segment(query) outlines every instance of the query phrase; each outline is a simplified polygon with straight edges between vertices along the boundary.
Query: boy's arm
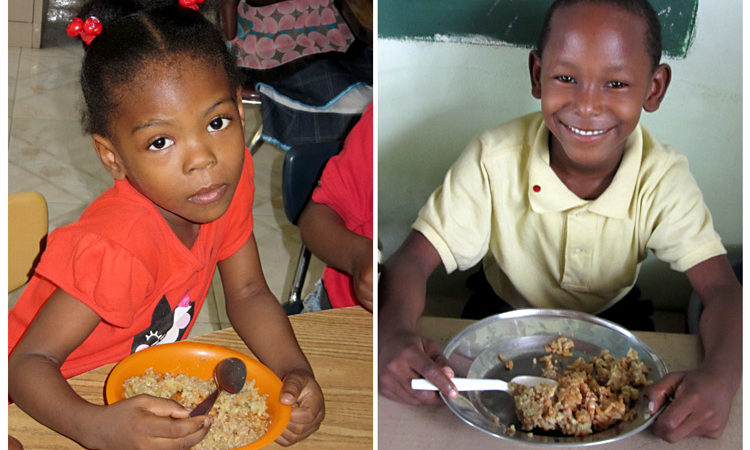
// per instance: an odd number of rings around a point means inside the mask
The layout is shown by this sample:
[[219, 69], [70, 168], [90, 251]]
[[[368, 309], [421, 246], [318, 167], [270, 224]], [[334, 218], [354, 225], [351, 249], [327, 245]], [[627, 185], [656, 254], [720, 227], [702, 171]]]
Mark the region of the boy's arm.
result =
[[259, 359], [282, 379], [283, 383], [280, 399], [281, 403], [292, 406], [290, 422], [285, 431], [276, 441], [283, 445], [289, 445], [305, 438], [318, 429], [325, 415], [323, 394], [314, 377], [312, 369], [299, 346], [287, 316], [278, 301], [268, 288], [262, 271], [255, 239], [253, 234], [235, 254], [218, 263], [225, 296], [227, 314], [236, 332]]
[[[60, 367], [70, 353], [82, 343], [102, 320], [92, 309], [58, 288], [45, 303], [8, 359], [8, 381], [9, 395], [18, 406], [39, 422], [89, 448], [134, 448], [139, 445], [148, 448], [158, 448], [157, 441], [161, 446], [174, 445], [191, 446], [196, 444], [206, 435], [208, 422], [206, 416], [187, 419], [189, 412], [174, 401], [143, 396], [116, 403], [111, 406], [100, 406], [89, 403], [78, 395], [61, 375]], [[184, 418], [175, 422], [173, 418]]]
[[445, 394], [454, 397], [458, 394], [450, 378], [453, 374], [439, 344], [416, 334], [417, 321], [424, 311], [427, 279], [441, 261], [438, 252], [420, 232], [413, 230], [400, 248], [386, 261], [380, 276], [379, 307], [379, 372], [380, 392], [393, 400], [415, 404], [440, 402], [440, 398], [435, 392], [411, 390], [410, 383], [411, 378], [427, 378]]
[[331, 208], [324, 204], [310, 201], [305, 207], [299, 218], [298, 225], [303, 240], [312, 253], [319, 257], [325, 263], [349, 274], [352, 278], [355, 293], [362, 306], [371, 312], [373, 307], [372, 288], [373, 273], [372, 262], [373, 257], [372, 240], [351, 231], [346, 227], [343, 219]]
[[703, 302], [704, 308], [700, 321], [700, 333], [704, 349], [704, 359], [700, 366], [692, 372], [670, 374], [651, 388], [649, 396], [653, 404], [651, 411], [657, 411], [668, 396], [674, 396], [672, 403], [660, 416], [654, 426], [654, 433], [671, 442], [692, 436], [719, 437], [726, 426], [733, 398], [741, 382], [742, 354], [742, 290], [726, 256], [721, 255], [702, 262], [688, 270], [686, 274], [693, 287]]

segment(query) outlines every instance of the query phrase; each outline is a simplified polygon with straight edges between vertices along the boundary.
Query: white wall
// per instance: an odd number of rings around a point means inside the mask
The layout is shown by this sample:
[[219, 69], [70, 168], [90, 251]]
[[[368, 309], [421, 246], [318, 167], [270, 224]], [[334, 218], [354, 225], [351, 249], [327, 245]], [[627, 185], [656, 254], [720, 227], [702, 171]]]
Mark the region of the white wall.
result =
[[[387, 258], [407, 235], [416, 213], [471, 137], [483, 130], [539, 108], [539, 102], [531, 97], [527, 65], [528, 49], [505, 46], [489, 46], [380, 39], [378, 45], [378, 183], [379, 236]], [[652, 131], [661, 142], [669, 144], [688, 157], [691, 168], [714, 218], [715, 226], [727, 247], [734, 248], [742, 245], [742, 17], [740, 1], [714, 0], [699, 2], [694, 42], [685, 59], [667, 59], [673, 70], [672, 84], [658, 112], [642, 114], [642, 123]], [[639, 283], [647, 295], [659, 298], [663, 305], [680, 306], [689, 290], [683, 276], [670, 274], [665, 265], [651, 258], [645, 262]], [[665, 283], [665, 271], [670, 281]]]

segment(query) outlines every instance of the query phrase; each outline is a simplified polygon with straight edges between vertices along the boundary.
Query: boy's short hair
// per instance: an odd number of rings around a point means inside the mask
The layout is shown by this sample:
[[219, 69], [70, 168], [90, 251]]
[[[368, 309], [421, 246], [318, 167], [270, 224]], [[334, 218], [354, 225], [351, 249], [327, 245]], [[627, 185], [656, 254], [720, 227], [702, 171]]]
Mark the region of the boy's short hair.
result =
[[561, 7], [568, 6], [583, 2], [612, 5], [618, 7], [639, 17], [645, 21], [647, 27], [646, 44], [648, 53], [652, 62], [652, 70], [656, 68], [659, 64], [661, 59], [662, 46], [661, 33], [661, 26], [656, 12], [651, 5], [648, 0], [556, 0], [549, 8], [545, 16], [544, 20], [537, 43], [536, 50], [541, 57], [544, 48], [547, 42], [550, 30], [550, 22], [554, 12]]

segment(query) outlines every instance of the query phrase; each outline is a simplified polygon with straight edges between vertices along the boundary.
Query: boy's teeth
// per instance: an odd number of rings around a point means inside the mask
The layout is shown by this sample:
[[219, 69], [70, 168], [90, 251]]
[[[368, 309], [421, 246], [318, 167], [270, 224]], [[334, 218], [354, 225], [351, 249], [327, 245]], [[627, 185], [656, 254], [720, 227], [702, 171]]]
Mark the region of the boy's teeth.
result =
[[606, 131], [604, 130], [584, 130], [580, 129], [570, 126], [567, 127], [577, 134], [584, 136], [593, 136], [602, 134]]

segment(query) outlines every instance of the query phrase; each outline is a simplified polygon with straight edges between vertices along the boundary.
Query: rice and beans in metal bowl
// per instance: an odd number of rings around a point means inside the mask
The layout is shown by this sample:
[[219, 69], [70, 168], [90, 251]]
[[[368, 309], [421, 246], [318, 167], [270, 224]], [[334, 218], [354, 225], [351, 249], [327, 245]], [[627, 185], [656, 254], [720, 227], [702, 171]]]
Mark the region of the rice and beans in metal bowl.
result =
[[443, 400], [458, 417], [469, 425], [498, 438], [545, 446], [583, 446], [620, 440], [647, 428], [656, 416], [648, 413], [648, 400], [645, 396], [647, 386], [661, 379], [667, 372], [666, 363], [632, 333], [610, 322], [584, 313], [562, 310], [528, 310], [513, 311], [486, 318], [465, 328], [446, 345], [444, 351], [457, 377], [510, 379], [519, 375], [545, 376], [559, 380], [557, 388], [547, 385], [531, 388], [516, 386], [513, 395], [499, 391], [466, 392], [453, 399], [443, 396]]

